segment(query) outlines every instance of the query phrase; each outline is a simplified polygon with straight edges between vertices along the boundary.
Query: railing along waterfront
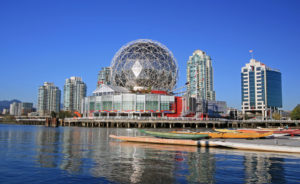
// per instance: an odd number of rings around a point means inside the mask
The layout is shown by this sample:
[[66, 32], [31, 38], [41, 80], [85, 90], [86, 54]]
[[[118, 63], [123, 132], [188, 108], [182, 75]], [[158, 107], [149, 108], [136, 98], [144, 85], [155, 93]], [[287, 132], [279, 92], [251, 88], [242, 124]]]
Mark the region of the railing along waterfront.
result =
[[186, 127], [195, 128], [202, 127], [209, 128], [213, 128], [217, 127], [222, 128], [227, 128], [231, 127], [236, 128], [241, 127], [254, 128], [259, 126], [262, 127], [282, 127], [287, 125], [291, 127], [298, 127], [300, 124], [300, 120], [232, 120], [216, 118], [210, 118], [206, 119], [185, 117], [83, 117], [81, 118], [67, 118], [64, 120], [65, 126], [71, 126], [75, 125], [82, 126], [121, 127], [125, 127], [130, 128], [130, 127], [145, 128], [167, 128], [165, 127], [174, 128], [188, 128]]
[[99, 127], [132, 128], [245, 128], [268, 127], [282, 127], [286, 126], [293, 127], [299, 127], [300, 121], [298, 120], [231, 120], [219, 118], [209, 118], [205, 119], [189, 117], [137, 117], [133, 116], [125, 117], [95, 117], [67, 118], [58, 121], [54, 119], [42, 117], [43, 118], [33, 117], [35, 118], [27, 117], [28, 118], [21, 117], [16, 119], [16, 122], [20, 124], [40, 125], [53, 126], [72, 126], [95, 127]]

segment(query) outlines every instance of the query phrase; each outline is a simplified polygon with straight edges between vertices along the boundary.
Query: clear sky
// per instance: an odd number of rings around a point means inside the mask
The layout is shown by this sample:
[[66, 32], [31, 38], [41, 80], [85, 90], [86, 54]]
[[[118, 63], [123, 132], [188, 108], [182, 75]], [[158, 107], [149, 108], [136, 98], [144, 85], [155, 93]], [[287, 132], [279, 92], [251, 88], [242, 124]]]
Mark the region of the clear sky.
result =
[[38, 87], [46, 81], [53, 82], [63, 91], [63, 86], [66, 78], [73, 76], [81, 76], [88, 87], [88, 96], [96, 87], [97, 75], [101, 67], [109, 66], [114, 55], [122, 45], [134, 40], [144, 38], [159, 41], [172, 51], [179, 64], [179, 79], [177, 86], [183, 86], [186, 81], [186, 64], [189, 56], [197, 49], [201, 49], [213, 58], [214, 78], [214, 84], [217, 100], [225, 100], [232, 107], [240, 108], [241, 98], [240, 70], [250, 59], [249, 49], [254, 49], [254, 58], [264, 63], [269, 67], [278, 69], [282, 72], [283, 96], [283, 105], [285, 110], [290, 110], [300, 103], [300, 0], [209, 0], [205, 1], [197, 0], [180, 0], [160, 0], [136, 1], [122, 0], [118, 1], [78, 0], [0, 0], [0, 100], [18, 99], [22, 101], [37, 102]]

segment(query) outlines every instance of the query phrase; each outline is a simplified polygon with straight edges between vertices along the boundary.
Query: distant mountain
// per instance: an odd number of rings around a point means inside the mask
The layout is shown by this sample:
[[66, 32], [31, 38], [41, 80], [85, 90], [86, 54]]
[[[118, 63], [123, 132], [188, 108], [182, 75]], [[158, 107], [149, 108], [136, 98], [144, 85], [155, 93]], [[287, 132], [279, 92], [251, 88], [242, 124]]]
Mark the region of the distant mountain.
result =
[[14, 99], [15, 100], [7, 101], [9, 100], [0, 101], [0, 111], [2, 114], [3, 109], [9, 109], [10, 108], [10, 104], [12, 104], [14, 102], [20, 103], [22, 101], [18, 100]]

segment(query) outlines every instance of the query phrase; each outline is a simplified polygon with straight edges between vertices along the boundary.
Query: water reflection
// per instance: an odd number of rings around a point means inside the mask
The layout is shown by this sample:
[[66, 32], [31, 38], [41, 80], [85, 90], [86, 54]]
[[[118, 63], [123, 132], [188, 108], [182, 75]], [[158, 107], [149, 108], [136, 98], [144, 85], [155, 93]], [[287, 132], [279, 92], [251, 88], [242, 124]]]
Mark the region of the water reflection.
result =
[[[124, 129], [103, 129], [93, 128], [63, 127], [57, 128], [22, 126], [0, 125], [0, 156], [9, 159], [14, 158], [21, 162], [23, 157], [33, 157], [25, 162], [33, 167], [48, 168], [53, 168], [65, 171], [72, 176], [80, 176], [84, 178], [106, 178], [105, 182], [126, 183], [225, 183], [231, 182], [238, 183], [278, 183], [295, 182], [300, 180], [300, 171], [296, 169], [300, 163], [300, 155], [244, 151], [233, 150], [229, 149], [199, 148], [191, 146], [183, 146], [151, 144], [134, 143], [115, 141], [108, 138], [109, 134], [124, 135], [139, 135], [139, 132], [133, 129], [128, 130]], [[7, 161], [6, 165], [12, 164]]]
[[45, 129], [41, 128], [41, 130], [37, 132], [36, 141], [37, 148], [36, 151], [38, 153], [36, 158], [39, 163], [41, 167], [57, 167], [59, 162], [59, 154], [58, 156], [59, 150], [59, 144], [57, 144], [59, 141], [59, 136], [60, 136], [59, 132], [54, 129]]

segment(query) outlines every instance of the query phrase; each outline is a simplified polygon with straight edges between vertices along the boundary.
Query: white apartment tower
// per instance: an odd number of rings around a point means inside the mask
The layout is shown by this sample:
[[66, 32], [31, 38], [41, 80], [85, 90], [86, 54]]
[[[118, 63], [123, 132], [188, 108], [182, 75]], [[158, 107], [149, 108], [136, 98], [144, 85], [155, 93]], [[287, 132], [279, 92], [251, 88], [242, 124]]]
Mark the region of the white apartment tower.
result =
[[56, 112], [57, 114], [60, 110], [61, 92], [61, 91], [58, 87], [54, 86], [54, 83], [46, 82], [44, 82], [44, 85], [39, 87], [38, 98], [38, 112], [40, 116], [43, 116], [50, 115], [52, 111]]
[[214, 101], [216, 100], [215, 93], [213, 86], [213, 71], [211, 58], [203, 51], [199, 50], [195, 50], [192, 56], [190, 56], [187, 64], [187, 88], [190, 96], [199, 98], [203, 100], [207, 100]]
[[282, 107], [282, 93], [281, 74], [279, 70], [272, 69], [268, 67], [264, 64], [254, 59], [250, 59], [250, 62], [245, 65], [247, 66], [242, 67], [241, 72], [242, 106], [242, 110], [243, 114], [247, 114], [256, 116], [260, 116], [264, 119], [270, 117], [271, 117], [272, 113]]
[[67, 79], [66, 79], [64, 87], [64, 110], [69, 111], [81, 111], [81, 102], [84, 97], [86, 97], [86, 92], [87, 88], [85, 83], [83, 82], [81, 77], [71, 77]]

